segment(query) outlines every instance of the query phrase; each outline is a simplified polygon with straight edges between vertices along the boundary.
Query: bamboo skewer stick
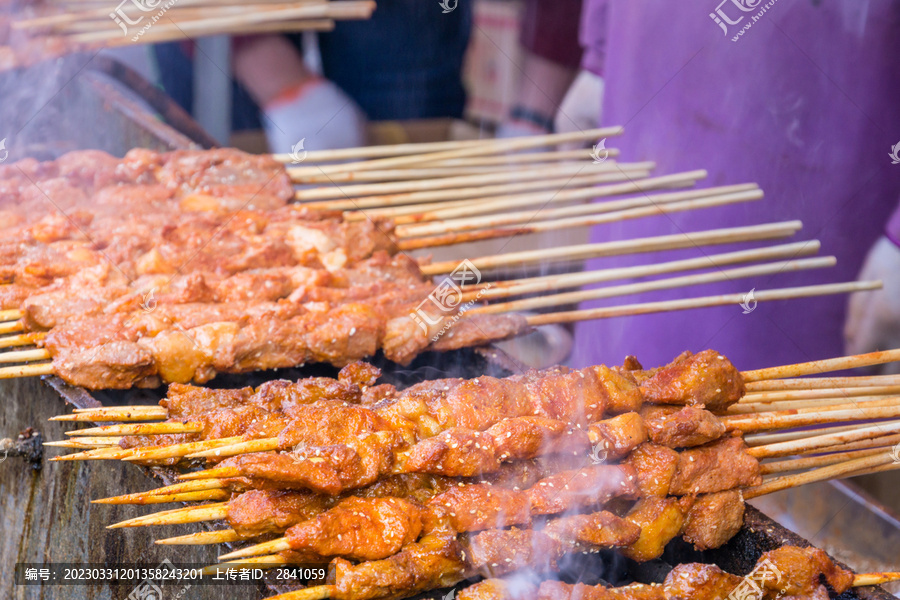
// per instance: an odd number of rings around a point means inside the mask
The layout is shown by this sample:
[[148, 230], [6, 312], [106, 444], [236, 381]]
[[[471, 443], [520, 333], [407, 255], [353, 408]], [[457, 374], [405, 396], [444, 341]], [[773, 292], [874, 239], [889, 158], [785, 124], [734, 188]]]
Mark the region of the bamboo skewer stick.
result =
[[766, 475], [798, 471], [837, 464], [848, 460], [885, 453], [885, 447], [891, 445], [886, 442], [877, 447], [844, 452], [839, 448], [830, 448], [829, 451], [836, 450], [833, 454], [765, 463], [761, 464], [761, 474]]
[[107, 448], [100, 448], [93, 450], [88, 450], [83, 452], [61, 456], [53, 457], [49, 459], [51, 462], [68, 461], [95, 460], [119, 460], [131, 454], [131, 450], [122, 449], [118, 447], [111, 447]]
[[219, 438], [188, 443], [167, 445], [167, 446], [148, 448], [137, 448], [128, 456], [122, 460], [133, 461], [161, 460], [172, 458], [178, 458], [186, 455], [190, 452], [196, 452], [202, 450], [209, 450], [230, 445], [241, 442], [243, 438], [239, 436], [233, 437]]
[[[417, 211], [415, 222], [439, 221], [431, 224], [398, 226], [394, 233], [399, 237], [420, 237], [445, 233], [463, 224], [449, 220], [463, 218], [467, 228], [471, 216], [534, 205], [545, 205], [630, 194], [638, 194], [632, 201], [643, 199], [643, 203], [664, 202], [665, 197], [647, 196], [646, 192], [681, 186], [691, 186], [698, 180], [706, 177], [706, 170], [698, 170], [670, 175], [647, 178], [623, 177], [629, 180], [623, 183], [612, 183], [599, 187], [592, 186], [585, 188], [566, 189], [565, 185], [560, 189], [553, 189], [543, 192], [505, 196], [466, 203], [462, 206], [442, 208], [419, 214], [417, 208], [407, 207], [402, 208]], [[721, 192], [719, 188], [694, 190], [688, 194], [692, 198], [701, 198], [730, 193], [747, 192], [763, 193], [753, 183], [733, 186], [724, 186]], [[602, 173], [584, 178], [602, 183], [604, 178], [609, 181], [617, 181]], [[687, 199], [683, 194], [674, 196], [670, 201]], [[383, 211], [374, 213], [379, 216], [395, 216]], [[623, 208], [636, 206], [625, 204], [627, 200], [621, 200]], [[472, 221], [474, 228], [479, 227], [481, 222]], [[572, 179], [573, 183], [578, 183], [579, 179]]]
[[892, 397], [886, 399], [861, 402], [852, 402], [830, 407], [826, 410], [819, 408], [806, 408], [758, 413], [750, 415], [734, 415], [719, 417], [729, 430], [746, 431], [757, 431], [763, 429], [782, 428], [852, 420], [890, 418], [900, 417], [900, 398]]
[[144, 492], [136, 493], [95, 500], [91, 503], [104, 504], [129, 504], [135, 502], [140, 502], [152, 496], [177, 494], [191, 492], [205, 491], [213, 489], [224, 489], [227, 485], [227, 481], [223, 479], [203, 479], [203, 480], [183, 482]]
[[0, 364], [5, 363], [11, 363], [32, 362], [52, 358], [48, 350], [42, 348], [40, 349], [15, 351], [0, 353]]
[[[790, 475], [779, 477], [766, 481], [759, 485], [744, 490], [743, 495], [746, 500], [798, 486], [848, 475], [860, 470], [888, 465], [894, 460], [889, 453], [884, 452], [874, 456], [870, 456], [847, 461], [834, 465], [823, 467], [795, 475]], [[894, 465], [895, 468], [900, 468], [900, 465]]]
[[515, 153], [509, 153], [492, 156], [483, 156], [472, 158], [451, 159], [443, 161], [430, 162], [429, 165], [454, 167], [459, 166], [489, 166], [503, 168], [537, 163], [542, 164], [588, 162], [599, 167], [617, 163], [614, 159], [618, 157], [620, 150], [613, 148], [605, 149], [608, 153], [607, 159], [599, 164], [593, 160], [590, 148], [586, 147], [574, 150], [551, 150], [539, 152]]
[[17, 366], [0, 368], [0, 379], [7, 379], [24, 377], [48, 375], [53, 374], [53, 370], [52, 363], [40, 363], [38, 364], [32, 364]]
[[203, 532], [157, 540], [153, 543], [161, 545], [206, 545], [228, 543], [239, 541], [242, 538], [232, 529]]
[[[366, 214], [383, 217], [411, 214], [423, 211], [433, 204], [466, 199], [479, 199], [495, 196], [505, 197], [526, 192], [534, 193], [540, 190], [555, 190], [570, 186], [584, 186], [644, 178], [648, 176], [654, 163], [635, 163], [622, 166], [618, 169], [592, 169], [585, 165], [559, 165], [546, 169], [535, 169], [530, 172], [501, 173], [509, 182], [490, 185], [480, 185], [464, 187], [438, 187], [434, 189], [400, 194], [359, 197], [353, 196], [344, 200], [303, 204], [303, 208], [356, 211], [369, 210]], [[362, 214], [357, 212], [345, 215], [349, 218], [363, 218]], [[433, 179], [425, 181], [440, 183], [446, 179]], [[353, 187], [341, 191], [354, 194]], [[398, 207], [387, 211], [385, 207]]]
[[757, 190], [747, 192], [708, 197], [660, 205], [655, 205], [585, 217], [536, 222], [524, 226], [490, 229], [448, 234], [437, 236], [405, 239], [398, 241], [397, 246], [399, 250], [414, 250], [460, 244], [470, 242], [529, 234], [571, 228], [586, 227], [644, 217], [654, 216], [690, 210], [696, 210], [762, 199], [762, 192]]
[[492, 143], [475, 145], [468, 147], [458, 148], [411, 156], [397, 156], [354, 163], [301, 168], [287, 170], [296, 183], [305, 183], [307, 175], [315, 176], [340, 172], [353, 172], [392, 168], [419, 163], [430, 163], [452, 159], [474, 157], [513, 151], [526, 150], [547, 145], [594, 140], [623, 134], [623, 127], [615, 126], [578, 132], [551, 134], [519, 138], [496, 140]]
[[[329, 210], [352, 210], [356, 208], [370, 208], [402, 204], [404, 199], [410, 194], [455, 188], [465, 188], [475, 186], [486, 186], [519, 181], [527, 181], [567, 173], [575, 173], [584, 170], [585, 165], [581, 163], [563, 163], [549, 166], [536, 165], [529, 169], [504, 170], [472, 175], [463, 175], [439, 178], [413, 180], [368, 184], [356, 184], [342, 187], [328, 186], [300, 189], [295, 192], [295, 200], [302, 203], [299, 207]], [[605, 163], [595, 166], [597, 170], [611, 170], [616, 163]], [[354, 200], [347, 200], [348, 195]], [[645, 163], [651, 166], [655, 163]]]
[[[754, 447], [814, 437], [827, 433], [836, 433], [846, 431], [853, 431], [865, 426], [864, 424], [856, 424], [847, 426], [827, 426], [819, 428], [808, 428], [801, 430], [773, 434], [773, 433], [750, 435], [745, 436], [745, 441], [750, 447]], [[900, 423], [900, 421], [888, 421], [880, 423], [884, 425]]]
[[466, 314], [493, 314], [528, 311], [541, 308], [579, 303], [583, 301], [601, 299], [667, 289], [679, 288], [725, 281], [811, 269], [830, 267], [836, 264], [835, 257], [818, 257], [814, 258], [777, 262], [713, 271], [706, 273], [667, 278], [647, 282], [604, 287], [596, 289], [570, 292], [487, 305], [470, 309]]
[[[329, 150], [317, 150], [309, 151], [306, 160], [316, 163], [364, 159], [371, 159], [407, 155], [418, 155], [450, 150], [488, 145], [494, 145], [503, 140], [498, 138], [483, 138], [470, 140], [455, 140], [434, 142], [416, 143], [392, 144]], [[289, 164], [293, 159], [290, 154], [273, 154], [272, 159]]]
[[53, 447], [58, 447], [76, 449], [92, 449], [102, 447], [109, 447], [118, 445], [122, 438], [120, 437], [84, 437], [75, 439], [46, 442], [43, 443], [44, 446]]
[[823, 360], [814, 361], [792, 365], [755, 370], [744, 373], [744, 377], [747, 382], [753, 382], [774, 379], [779, 379], [809, 375], [832, 371], [871, 366], [900, 360], [900, 349], [895, 349], [869, 353], [860, 355]]
[[39, 341], [43, 340], [46, 336], [46, 332], [36, 332], [32, 333], [26, 333], [12, 336], [0, 337], [0, 349], [4, 348], [26, 346], [32, 345]]
[[891, 385], [900, 383], [900, 375], [887, 375], [885, 376], [861, 376], [817, 378], [785, 379], [779, 379], [751, 382], [746, 384], [746, 389], [753, 394], [764, 392], [780, 392], [798, 390], [805, 390], [830, 389], [842, 387], [861, 387]]
[[[827, 378], [808, 378], [800, 380], [773, 380], [758, 383], [773, 384], [777, 382], [788, 383], [794, 381], [800, 381], [807, 385], [805, 389], [791, 389], [787, 388], [770, 391], [750, 391], [738, 403], [762, 403], [779, 401], [839, 397], [843, 395], [851, 396], [860, 395], [877, 395], [900, 385], [900, 375], [887, 375], [889, 376], [865, 377]], [[818, 379], [822, 380], [827, 385], [821, 385]], [[749, 384], [755, 386], [758, 384]]]
[[101, 436], [105, 435], [120, 436], [124, 435], [133, 436], [178, 434], [197, 433], [203, 432], [203, 422], [162, 422], [145, 424], [141, 423], [135, 423], [112, 425], [67, 431], [65, 435], [76, 436]]
[[[70, 1], [59, 3], [55, 2], [47, 3], [46, 6], [59, 5], [58, 9], [66, 12], [54, 12], [31, 18], [17, 19], [11, 23], [11, 27], [16, 30], [39, 29], [54, 25], [64, 25], [81, 23], [87, 21], [93, 21], [107, 24], [109, 12], [107, 7], [99, 0], [95, 2], [74, 2]], [[212, 3], [205, 0], [180, 0], [177, 4], [168, 8], [166, 14], [188, 15], [209, 13], [242, 11], [247, 9], [248, 3], [243, 3], [224, 1]], [[256, 10], [264, 11], [291, 5], [285, 3], [281, 0], [253, 0], [249, 4]], [[325, 0], [304, 0], [305, 3], [325, 4]], [[90, 6], [96, 4], [96, 9]]]
[[[548, 200], [537, 210], [525, 210], [446, 220], [432, 220], [434, 213], [413, 212], [412, 208], [401, 207], [397, 212], [408, 212], [410, 216], [397, 216], [391, 220], [396, 225], [395, 232], [398, 237], [419, 237], [444, 233], [500, 227], [532, 222], [537, 219], [541, 221], [604, 213], [656, 204], [673, 203], [677, 201], [711, 197], [728, 193], [747, 192], [759, 189], [751, 185], [740, 185], [717, 188], [690, 189], [686, 191], [666, 194], [641, 194], [631, 197], [601, 202], [580, 202], [574, 205], [559, 207], [553, 205], [580, 200], [587, 200], [599, 197], [590, 191], [603, 188], [569, 189], [561, 191], [549, 200], [544, 196], [533, 196], [538, 200]], [[477, 204], [464, 202], [458, 203], [461, 210], [475, 208], [474, 213], [490, 211], [493, 199]], [[382, 217], [386, 211], [377, 210], [366, 213], [370, 218]], [[532, 204], [530, 194], [519, 198], [525, 200], [522, 205]], [[455, 209], [446, 203], [441, 211]], [[601, 196], [609, 195], [604, 192]]]
[[698, 269], [717, 267], [748, 262], [790, 257], [795, 258], [816, 254], [820, 248], [820, 244], [816, 239], [811, 241], [786, 244], [748, 250], [709, 255], [701, 257], [631, 267], [611, 268], [557, 275], [551, 275], [497, 282], [488, 282], [463, 287], [463, 301], [467, 301], [476, 296], [485, 300], [493, 298], [581, 286], [615, 280], [644, 277]]
[[[737, 306], [744, 301], [744, 294], [727, 294], [721, 295], [635, 304], [621, 306], [533, 315], [527, 317], [528, 324], [536, 327], [542, 325], [557, 323], [569, 323], [587, 320], [683, 310], [716, 306], [733, 305]], [[843, 283], [807, 286], [766, 290], [756, 290], [754, 298], [760, 302], [801, 298], [826, 295], [853, 293], [881, 288], [881, 281], [858, 281]]]
[[[182, 37], [200, 33], [251, 25], [256, 25], [266, 21], [272, 21], [302, 19], [366, 19], [374, 9], [374, 2], [367, 0], [347, 0], [343, 2], [333, 2], [300, 6], [290, 5], [286, 8], [253, 12], [245, 11], [239, 15], [206, 18], [201, 21], [183, 21], [178, 24], [158, 23], [142, 37], [142, 41], [149, 37], [154, 40], [165, 34], [177, 34]], [[123, 38], [117, 27], [106, 30], [72, 35], [67, 37], [77, 43], [88, 43], [109, 40], [119, 40]]]
[[831, 447], [854, 442], [872, 439], [883, 436], [900, 433], [900, 422], [895, 421], [890, 423], [882, 423], [856, 428], [852, 430], [828, 433], [800, 439], [778, 442], [750, 448], [749, 453], [758, 459], [775, 457], [803, 453], [810, 453]]
[[[732, 243], [778, 239], [791, 236], [802, 228], [802, 223], [798, 221], [791, 221], [781, 223], [722, 229], [619, 241], [577, 245], [573, 246], [516, 252], [470, 259], [471, 264], [482, 271], [492, 269], [564, 260], [575, 261], [637, 253], [680, 249]], [[459, 266], [459, 262], [454, 260], [434, 263], [421, 266], [420, 270], [426, 277], [449, 273]]]
[[94, 422], [113, 421], [117, 422], [140, 421], [168, 418], [168, 410], [161, 406], [131, 406], [127, 407], [110, 407], [87, 409], [81, 409], [72, 414], [54, 416], [48, 420], [52, 421], [77, 422]]
[[212, 489], [204, 491], [183, 492], [165, 495], [152, 495], [146, 496], [141, 499], [136, 499], [128, 503], [135, 505], [147, 505], [183, 502], [218, 501], [228, 500], [231, 495], [230, 491], [223, 489]]
[[24, 325], [19, 321], [12, 321], [0, 323], [0, 334], [15, 333], [20, 332], [24, 330]]
[[196, 507], [189, 507], [160, 512], [131, 519], [107, 526], [108, 529], [122, 528], [155, 525], [161, 525], [184, 524], [223, 519], [227, 516], [228, 502], [209, 504]]
[[[390, 219], [395, 226], [409, 226], [426, 223], [433, 225], [442, 217], [439, 213], [453, 214], [458, 217], [503, 212], [517, 207], [541, 205], [549, 203], [561, 204], [579, 202], [583, 204], [588, 200], [615, 195], [622, 186], [632, 186], [631, 192], [621, 194], [634, 193], [634, 183], [648, 180], [651, 171], [645, 170], [603, 171], [593, 174], [567, 177], [555, 180], [555, 184], [548, 186], [542, 184], [530, 186], [519, 193], [496, 195], [486, 198], [475, 191], [466, 189], [459, 198], [450, 197], [452, 190], [441, 194], [449, 197], [436, 204], [437, 200], [428, 200], [420, 203], [389, 206], [346, 212], [344, 216], [346, 220]], [[658, 189], [693, 188], [696, 180], [680, 179], [667, 186], [658, 186]], [[438, 231], [449, 231], [449, 226]], [[587, 193], [593, 189], [595, 194]]]
[[[755, 403], [740, 403], [732, 406], [725, 412], [729, 415], [753, 414], [763, 411], [770, 410], [774, 411], [806, 408], [827, 407], [845, 403], [855, 398], [862, 400], [887, 398], [900, 394], [900, 386], [886, 388], [882, 394], [863, 394], [859, 395], [845, 394], [830, 398], [823, 398], [812, 400], [794, 400], [779, 402]], [[865, 389], [879, 389], [877, 388], [861, 388]]]
[[[312, 174], [304, 176], [302, 181], [294, 181], [299, 185], [333, 186], [337, 184], [347, 184], [409, 182], [416, 180], [443, 179], [454, 177], [497, 174], [497, 167], [479, 167], [471, 166], [467, 167], [441, 166], [408, 166], [392, 169], [360, 171], [349, 171], [314, 175]], [[549, 165], [514, 165], [505, 169], [504, 172], [522, 173], [535, 168]]]

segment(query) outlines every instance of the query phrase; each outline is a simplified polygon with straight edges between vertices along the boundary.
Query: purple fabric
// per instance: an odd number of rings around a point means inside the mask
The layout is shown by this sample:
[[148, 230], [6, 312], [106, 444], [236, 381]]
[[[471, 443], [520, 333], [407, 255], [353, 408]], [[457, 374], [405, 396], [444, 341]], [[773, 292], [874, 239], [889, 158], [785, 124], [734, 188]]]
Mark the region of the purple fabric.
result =
[[886, 229], [886, 236], [896, 245], [900, 248], [900, 208], [899, 206], [890, 219]]
[[582, 0], [526, 0], [520, 35], [520, 44], [535, 55], [576, 70], [583, 56], [578, 36]]
[[[601, 306], [855, 280], [867, 250], [882, 233], [900, 194], [900, 169], [885, 155], [900, 137], [900, 3], [883, 0], [830, 0], [815, 6], [811, 0], [776, 0], [754, 23], [750, 12], [726, 34], [710, 17], [720, 0], [704, 0], [676, 5], [666, 0], [610, 0], [604, 123], [625, 125], [625, 135], [606, 144], [621, 149], [621, 161], [656, 160], [660, 174], [703, 168], [710, 173], [703, 186], [758, 182], [767, 195], [760, 201], [631, 221], [595, 228], [594, 242], [801, 219], [805, 227], [793, 240], [821, 239], [821, 254], [837, 256], [837, 267], [606, 300], [585, 306]], [[719, 349], [743, 369], [840, 355], [843, 351], [842, 330], [847, 295], [761, 303], [748, 315], [738, 305], [580, 323], [572, 363], [620, 362], [625, 354], [634, 354], [647, 365], [661, 364], [684, 350]], [[590, 268], [665, 261], [739, 249], [742, 244], [594, 261]], [[593, 40], [604, 39], [601, 22], [585, 22], [585, 33]], [[719, 6], [732, 22], [742, 13], [728, 0]], [[735, 43], [732, 38], [750, 23]], [[745, 5], [764, 6], [745, 0]]]
[[608, 24], [607, 20], [608, 0], [584, 0], [582, 7], [581, 23], [579, 31], [579, 41], [584, 51], [582, 58], [581, 67], [603, 77], [606, 57], [606, 40], [608, 33]]

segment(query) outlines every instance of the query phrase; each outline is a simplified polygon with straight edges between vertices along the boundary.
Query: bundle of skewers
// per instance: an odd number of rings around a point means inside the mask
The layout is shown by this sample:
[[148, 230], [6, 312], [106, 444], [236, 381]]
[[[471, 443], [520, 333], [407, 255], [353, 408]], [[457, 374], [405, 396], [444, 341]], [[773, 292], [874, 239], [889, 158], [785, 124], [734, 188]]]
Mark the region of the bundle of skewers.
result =
[[95, 0], [45, 0], [0, 9], [4, 21], [0, 26], [0, 69], [11, 69], [67, 54], [136, 44], [172, 42], [220, 34], [254, 34], [309, 31], [329, 31], [337, 20], [367, 20], [376, 8], [373, 0], [353, 0], [337, 2], [329, 0], [307, 0], [291, 3], [268, 0], [248, 2], [210, 2], [206, 0], [124, 0], [116, 6]]
[[[221, 556], [221, 566], [266, 567], [329, 562], [327, 583], [278, 596], [295, 600], [402, 598], [483, 576], [490, 580], [464, 592], [468, 598], [576, 598], [590, 590], [558, 584], [522, 589], [495, 579], [527, 571], [551, 575], [565, 556], [615, 549], [636, 562], [657, 559], [670, 541], [679, 536], [700, 549], [719, 548], [742, 528], [745, 500], [811, 482], [898, 468], [890, 450], [900, 436], [900, 380], [892, 377], [811, 378], [807, 375], [900, 360], [900, 350], [744, 372], [712, 349], [697, 354], [685, 353], [666, 366], [646, 370], [631, 356], [622, 366], [532, 371], [504, 378], [429, 380], [403, 390], [378, 382], [379, 371], [367, 363], [350, 363], [337, 377], [268, 382], [256, 388], [220, 391], [174, 384], [160, 405], [83, 409], [54, 419], [67, 422], [120, 423], [70, 431], [71, 440], [49, 443], [82, 451], [53, 460], [124, 460], [139, 464], [189, 468], [205, 461], [212, 466], [182, 473], [182, 482], [151, 491], [98, 500], [107, 504], [150, 504], [185, 501], [211, 502], [153, 514], [110, 525], [115, 528], [223, 521], [228, 527], [157, 541], [162, 544], [206, 544], [258, 542]], [[820, 575], [837, 591], [896, 578], [897, 574], [852, 577], [817, 551], [784, 550], [770, 557], [805, 594], [819, 593]], [[711, 586], [725, 598], [735, 578], [695, 566], [684, 566], [662, 587], [647, 588], [639, 597], [672, 598], [679, 585]]]
[[[554, 310], [583, 301], [832, 266], [834, 257], [809, 257], [820, 249], [816, 240], [626, 268], [488, 281], [481, 273], [616, 255], [786, 238], [801, 228], [795, 221], [487, 256], [432, 264], [427, 257], [411, 258], [406, 252], [557, 229], [599, 224], [760, 199], [763, 193], [753, 184], [671, 191], [695, 185], [703, 171], [650, 177], [651, 164], [596, 162], [595, 150], [526, 152], [546, 145], [617, 135], [620, 127], [511, 140], [376, 147], [305, 154], [302, 167], [284, 167], [290, 156], [253, 156], [229, 149], [164, 153], [136, 149], [120, 159], [92, 151], [71, 153], [51, 162], [22, 161], [0, 167], [0, 177], [11, 199], [0, 211], [4, 240], [0, 257], [0, 349], [0, 378], [55, 374], [72, 384], [99, 389], [208, 381], [218, 373], [237, 373], [323, 362], [341, 366], [382, 353], [390, 360], [405, 365], [421, 352], [473, 347], [519, 335], [541, 325], [743, 302], [743, 293], [577, 310]], [[864, 291], [878, 287], [880, 282], [853, 282], [756, 291], [755, 300], [762, 301]], [[666, 277], [581, 291], [581, 286], [662, 275]], [[524, 316], [522, 311], [550, 311]]]

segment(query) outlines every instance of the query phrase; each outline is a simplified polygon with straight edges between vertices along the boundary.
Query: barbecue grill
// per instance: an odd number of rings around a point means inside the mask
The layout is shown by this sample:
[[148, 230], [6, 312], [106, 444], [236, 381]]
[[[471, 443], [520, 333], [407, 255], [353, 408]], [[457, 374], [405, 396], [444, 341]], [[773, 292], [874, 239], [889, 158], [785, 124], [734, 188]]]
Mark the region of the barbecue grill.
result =
[[[159, 485], [174, 483], [175, 471], [163, 468], [134, 468], [122, 464], [97, 466], [77, 463], [42, 469], [11, 458], [0, 467], [0, 491], [7, 500], [6, 528], [23, 534], [4, 537], [0, 551], [4, 564], [23, 562], [152, 562], [166, 558], [177, 563], [214, 563], [214, 548], [167, 548], [157, 551], [147, 530], [132, 530], [127, 536], [111, 535], [102, 528], [111, 521], [109, 510], [118, 510], [116, 517], [124, 518], [136, 514], [132, 508], [89, 510], [89, 499], [148, 488], [147, 475]], [[134, 146], [171, 149], [209, 143], [209, 138], [182, 113], [152, 89], [143, 88], [134, 74], [109, 62], [96, 59], [71, 83], [72, 89], [53, 102], [78, 101], [86, 112], [104, 110], [116, 127], [105, 128], [105, 140], [91, 134], [97, 130], [88, 119], [71, 119], [73, 106], [66, 104], [66, 134], [72, 145], [53, 145], [52, 119], [28, 127], [35, 132], [22, 147], [31, 154], [40, 145], [48, 158], [75, 147], [99, 147], [118, 154]], [[802, 539], [753, 508], [748, 508], [743, 530], [724, 547], [700, 554], [679, 540], [672, 542], [662, 560], [638, 565], [609, 552], [573, 560], [560, 575], [590, 583], [660, 582], [674, 564], [693, 561], [712, 562], [733, 573], [748, 573], [763, 552], [785, 544], [808, 545]], [[51, 376], [40, 382], [34, 379], [0, 381], [0, 393], [8, 406], [0, 415], [0, 432], [7, 437], [32, 426], [47, 438], [61, 439], [65, 424], [47, 423], [47, 419], [61, 412], [60, 398], [77, 408], [156, 403], [164, 392], [157, 390], [140, 390], [89, 392]], [[485, 374], [500, 376], [507, 374], [504, 354], [495, 348], [480, 351], [466, 350], [419, 356], [410, 366], [402, 368], [382, 360], [374, 361], [384, 372], [383, 381], [403, 385], [440, 377], [474, 377]], [[268, 379], [335, 375], [336, 368], [317, 366], [273, 372], [219, 377], [210, 384], [215, 387], [238, 387], [259, 384]], [[114, 588], [97, 586], [59, 588], [71, 599], [108, 597]], [[15, 589], [9, 577], [0, 584], [4, 596], [40, 597], [41, 587]], [[853, 589], [840, 597], [884, 600], [893, 597], [881, 590]], [[231, 586], [228, 591], [236, 597], [263, 597], [267, 592], [254, 586]], [[197, 587], [191, 593], [191, 598], [222, 598], [216, 587]], [[451, 588], [419, 596], [438, 600], [452, 592]], [[178, 130], [152, 117], [151, 109], [177, 125]], [[286, 591], [272, 586], [268, 592]], [[190, 532], [186, 527], [172, 534]]]

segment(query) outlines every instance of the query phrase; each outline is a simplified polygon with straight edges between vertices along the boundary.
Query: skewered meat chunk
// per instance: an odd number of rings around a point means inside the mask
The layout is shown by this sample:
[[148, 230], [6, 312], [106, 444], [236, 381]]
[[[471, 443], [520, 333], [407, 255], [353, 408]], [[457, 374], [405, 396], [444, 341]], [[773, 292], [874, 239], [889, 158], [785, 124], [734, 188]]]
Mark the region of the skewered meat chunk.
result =
[[707, 410], [692, 406], [687, 406], [680, 408], [649, 406], [640, 411], [650, 437], [654, 443], [673, 448], [679, 448], [699, 446], [720, 438], [725, 434], [725, 426], [717, 417]]
[[514, 459], [531, 459], [543, 454], [568, 453], [583, 455], [591, 448], [590, 440], [586, 431], [570, 426], [560, 420], [536, 417], [521, 417], [503, 420], [490, 427], [487, 432], [493, 439], [494, 448], [501, 460]]
[[500, 465], [491, 434], [459, 428], [451, 428], [431, 438], [421, 441], [410, 450], [405, 466], [408, 471], [443, 475], [454, 477], [472, 477], [498, 470]]
[[[666, 596], [666, 592], [661, 585], [648, 585], [638, 584], [616, 588], [608, 588], [601, 586], [593, 586], [581, 584], [570, 584], [554, 581], [546, 581], [541, 583], [538, 593], [534, 596], [534, 600], [671, 600]], [[496, 600], [525, 600], [525, 597], [501, 597]]]
[[580, 514], [553, 520], [542, 530], [544, 534], [562, 543], [568, 547], [592, 549], [629, 546], [639, 540], [640, 530], [638, 526], [609, 512], [604, 511], [587, 514]]
[[353, 441], [366, 434], [392, 431], [390, 424], [373, 411], [364, 407], [331, 400], [321, 400], [315, 403], [294, 406], [289, 413], [291, 420], [279, 435], [279, 446], [285, 448], [293, 448], [299, 444], [314, 446], [321, 446]]
[[771, 592], [804, 597], [814, 595], [820, 587], [823, 579], [837, 594], [844, 593], [853, 583], [853, 574], [836, 565], [823, 550], [815, 548], [801, 548], [794, 546], [784, 546], [777, 549], [764, 553], [759, 562], [765, 565], [765, 560], [777, 570], [776, 575], [766, 580], [765, 587]]
[[632, 498], [637, 497], [636, 474], [630, 466], [599, 465], [581, 469], [561, 472], [542, 479], [528, 490], [531, 507], [534, 514], [558, 514], [570, 508], [590, 506], [601, 506], [610, 500], [617, 497]]
[[646, 442], [634, 450], [625, 462], [633, 467], [637, 474], [637, 483], [642, 496], [666, 497], [670, 492], [671, 483], [679, 466], [679, 455], [675, 450], [662, 446]]
[[331, 500], [327, 497], [304, 490], [296, 491], [270, 490], [249, 490], [232, 498], [228, 505], [227, 522], [242, 537], [258, 536], [267, 533], [280, 533], [298, 522], [313, 518], [325, 510]]
[[532, 598], [537, 596], [537, 588], [526, 581], [511, 581], [500, 579], [486, 579], [460, 591], [456, 598], [460, 600], [508, 600]]
[[[499, 314], [497, 315], [474, 315], [466, 316], [458, 320], [442, 335], [437, 340], [431, 339], [430, 349], [437, 351], [446, 351], [482, 345], [485, 339], [500, 341], [527, 333], [532, 329], [523, 315], [513, 314]], [[400, 364], [407, 364], [413, 358], [408, 353], [392, 352], [386, 349], [386, 355]], [[392, 358], [396, 355], [397, 359]]]
[[723, 571], [715, 565], [697, 564], [677, 565], [667, 576], [664, 584], [667, 600], [720, 600], [729, 596], [742, 583], [742, 578]]
[[602, 460], [618, 460], [623, 458], [649, 439], [649, 434], [643, 418], [636, 412], [627, 412], [618, 416], [591, 424], [590, 431], [595, 437], [596, 441], [594, 445], [596, 457]]
[[680, 504], [680, 500], [672, 497], [666, 498], [647, 497], [640, 500], [628, 514], [625, 519], [639, 527], [640, 534], [638, 539], [627, 548], [623, 550], [623, 554], [632, 559], [641, 562], [652, 560], [662, 555], [665, 545], [682, 531], [685, 519], [685, 510]]
[[608, 512], [601, 512], [555, 519], [541, 530], [522, 529], [490, 530], [476, 535], [469, 539], [470, 561], [474, 569], [484, 576], [493, 577], [501, 576], [526, 567], [537, 569], [555, 569], [558, 561], [567, 553], [575, 551], [585, 552], [594, 549], [627, 546], [637, 540], [640, 530], [637, 526]]
[[284, 489], [307, 489], [334, 496], [345, 490], [369, 485], [391, 470], [393, 462], [393, 451], [399, 444], [399, 438], [391, 432], [377, 432], [341, 445], [331, 445], [312, 448], [297, 448], [295, 452], [283, 454], [275, 453], [260, 453], [240, 455], [223, 461], [220, 466], [236, 467], [241, 474], [236, 480], [243, 478], [277, 481]]
[[431, 499], [428, 505], [434, 514], [446, 518], [455, 531], [475, 531], [519, 525], [527, 526], [531, 524], [531, 511], [528, 494], [485, 484], [475, 484], [463, 486], [455, 486]]
[[[594, 366], [593, 370], [607, 393], [607, 410], [610, 414], [617, 415], [624, 413], [639, 411], [644, 402], [644, 398], [633, 373], [626, 369], [618, 368], [610, 368], [604, 365]], [[628, 359], [634, 357], [626, 357], [626, 364]]]
[[723, 439], [697, 448], [688, 449], [678, 454], [678, 466], [668, 492], [673, 495], [684, 495], [710, 493], [734, 488], [758, 485], [761, 481], [759, 462], [747, 453], [747, 447], [742, 438], [735, 437]]
[[648, 379], [641, 383], [641, 390], [646, 401], [661, 404], [702, 405], [713, 411], [723, 410], [741, 398], [744, 392], [744, 384], [740, 372], [725, 358], [712, 350], [706, 350], [698, 354], [685, 356], [660, 369]]
[[468, 571], [466, 559], [468, 552], [453, 534], [437, 532], [422, 537], [418, 542], [408, 545], [400, 552], [384, 560], [367, 562], [356, 565], [339, 558], [332, 561], [327, 581], [336, 587], [333, 599], [340, 600], [400, 599], [419, 592], [453, 585], [465, 578]]
[[730, 490], [701, 496], [696, 499], [687, 515], [683, 533], [684, 539], [693, 544], [695, 548], [700, 551], [720, 547], [737, 534], [743, 524], [745, 507], [743, 498], [739, 490]]
[[422, 530], [422, 507], [409, 501], [397, 498], [373, 498], [363, 499], [351, 497], [342, 501], [336, 506], [311, 519], [293, 526], [287, 530], [285, 535], [294, 551], [301, 550], [311, 551], [322, 556], [341, 556], [354, 560], [376, 560], [392, 556], [417, 539]]

